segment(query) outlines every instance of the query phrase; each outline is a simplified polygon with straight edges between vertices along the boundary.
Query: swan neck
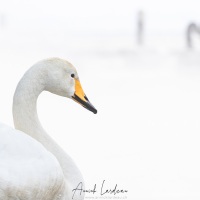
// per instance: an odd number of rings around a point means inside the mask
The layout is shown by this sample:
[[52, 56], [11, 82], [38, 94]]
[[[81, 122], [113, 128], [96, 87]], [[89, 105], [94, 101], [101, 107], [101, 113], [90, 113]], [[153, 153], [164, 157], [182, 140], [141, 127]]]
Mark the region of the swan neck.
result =
[[[44, 82], [41, 81], [39, 74], [36, 74], [35, 70], [30, 70], [32, 71], [29, 71], [23, 76], [16, 89], [13, 100], [13, 117], [15, 128], [20, 130], [32, 136], [32, 132], [38, 129], [42, 129], [38, 118], [37, 111], [37, 101], [38, 97], [42, 91], [43, 91], [45, 86]], [[34, 133], [37, 134], [37, 132]]]
[[34, 68], [30, 70], [23, 76], [16, 89], [13, 100], [13, 117], [15, 128], [29, 135], [35, 139], [39, 142], [49, 151], [56, 157], [62, 169], [64, 175], [66, 179], [70, 184], [73, 189], [79, 182], [83, 182], [82, 176], [80, 172], [73, 161], [70, 156], [68, 156], [44, 130], [38, 118], [37, 111], [37, 101], [38, 97], [43, 90], [45, 90], [45, 86], [48, 80], [44, 76], [44, 72], [42, 73]]

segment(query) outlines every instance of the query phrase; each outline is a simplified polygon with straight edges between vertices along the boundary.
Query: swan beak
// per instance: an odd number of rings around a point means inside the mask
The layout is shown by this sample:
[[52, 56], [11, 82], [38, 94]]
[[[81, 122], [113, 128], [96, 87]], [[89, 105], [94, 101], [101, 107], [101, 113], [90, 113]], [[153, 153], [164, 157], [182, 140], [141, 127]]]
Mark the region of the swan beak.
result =
[[72, 99], [87, 109], [95, 114], [97, 113], [97, 111], [93, 105], [92, 105], [87, 97], [83, 91], [82, 87], [79, 80], [75, 79], [75, 92], [73, 96], [72, 95]]

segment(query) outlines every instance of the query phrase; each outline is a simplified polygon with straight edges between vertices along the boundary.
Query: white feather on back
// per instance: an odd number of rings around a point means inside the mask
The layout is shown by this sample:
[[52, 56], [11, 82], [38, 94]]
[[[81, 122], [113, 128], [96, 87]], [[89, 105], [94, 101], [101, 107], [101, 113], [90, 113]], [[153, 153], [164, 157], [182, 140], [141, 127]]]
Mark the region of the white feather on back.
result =
[[65, 181], [63, 173], [61, 168], [56, 158], [48, 151], [38, 142], [31, 137], [20, 131], [11, 128], [1, 123], [0, 124], [0, 139], [1, 137], [0, 146], [0, 200], [14, 200], [18, 199], [23, 200], [58, 199], [62, 199], [63, 194], [65, 190]]

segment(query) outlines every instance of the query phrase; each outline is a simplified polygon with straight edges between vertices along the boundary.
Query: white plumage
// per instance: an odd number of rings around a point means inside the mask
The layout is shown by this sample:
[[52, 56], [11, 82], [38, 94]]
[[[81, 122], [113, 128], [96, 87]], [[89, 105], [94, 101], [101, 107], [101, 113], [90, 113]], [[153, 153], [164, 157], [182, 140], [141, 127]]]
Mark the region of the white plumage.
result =
[[[84, 93], [80, 84], [77, 72], [73, 66], [67, 61], [57, 58], [44, 60], [39, 62], [29, 69], [22, 78], [17, 87], [13, 100], [13, 117], [16, 130], [0, 123], [0, 200], [67, 200], [72, 199], [72, 189], [75, 189], [78, 184], [83, 181], [82, 175], [71, 158], [63, 151], [43, 129], [39, 121], [37, 114], [37, 99], [40, 93], [45, 90], [58, 95], [74, 99], [77, 101], [89, 110], [96, 113], [97, 111], [90, 103]], [[78, 200], [84, 199], [84, 194], [76, 193], [73, 199]]]
[[0, 146], [0, 199], [3, 200], [28, 199], [32, 200], [49, 199], [58, 199], [58, 195], [64, 196], [63, 192], [65, 180], [62, 170], [57, 159], [38, 142], [20, 131], [15, 130], [1, 123], [0, 124], [0, 139], [1, 137]]

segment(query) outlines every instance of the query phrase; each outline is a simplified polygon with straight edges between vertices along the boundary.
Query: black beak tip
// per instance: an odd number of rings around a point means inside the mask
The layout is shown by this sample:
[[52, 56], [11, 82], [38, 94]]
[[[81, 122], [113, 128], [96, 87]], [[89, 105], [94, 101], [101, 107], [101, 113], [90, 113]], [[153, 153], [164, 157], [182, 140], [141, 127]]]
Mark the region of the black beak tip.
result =
[[87, 97], [86, 98], [87, 102], [82, 100], [83, 99], [80, 99], [75, 93], [73, 97], [72, 95], [72, 99], [79, 103], [80, 104], [88, 110], [94, 113], [95, 114], [97, 114], [97, 110], [95, 108], [89, 101]]
[[84, 107], [95, 114], [97, 114], [97, 110], [94, 108], [92, 104], [90, 104], [86, 107], [85, 105]]
[[96, 109], [92, 112], [95, 114], [97, 114], [97, 110]]

